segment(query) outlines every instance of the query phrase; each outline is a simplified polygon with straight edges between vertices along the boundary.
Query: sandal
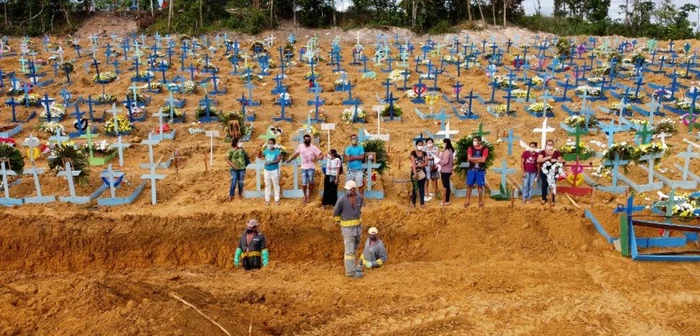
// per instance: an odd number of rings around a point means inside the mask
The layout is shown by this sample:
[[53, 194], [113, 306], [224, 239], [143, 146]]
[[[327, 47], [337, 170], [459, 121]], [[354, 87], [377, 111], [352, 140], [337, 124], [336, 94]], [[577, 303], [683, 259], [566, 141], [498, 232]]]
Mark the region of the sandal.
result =
[[464, 204], [464, 208], [469, 208], [470, 206], [470, 202], [465, 202]]

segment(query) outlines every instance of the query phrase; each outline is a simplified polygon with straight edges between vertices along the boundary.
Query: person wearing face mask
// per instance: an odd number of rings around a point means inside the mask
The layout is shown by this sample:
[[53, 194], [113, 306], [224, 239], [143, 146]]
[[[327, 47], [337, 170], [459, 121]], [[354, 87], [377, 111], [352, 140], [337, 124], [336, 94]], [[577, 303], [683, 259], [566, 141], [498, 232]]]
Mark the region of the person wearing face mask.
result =
[[281, 160], [281, 151], [276, 144], [276, 140], [274, 138], [270, 138], [267, 144], [261, 152], [259, 156], [265, 160], [264, 171], [265, 195], [265, 200], [266, 206], [269, 206], [273, 188], [274, 190], [274, 197], [276, 205], [280, 205], [279, 167], [279, 163]]
[[413, 187], [411, 198], [412, 207], [415, 208], [416, 202], [416, 198], [419, 197], [421, 207], [424, 207], [425, 195], [425, 186], [427, 175], [425, 169], [428, 163], [428, 158], [425, 152], [424, 140], [420, 139], [415, 142], [415, 150], [410, 153], [411, 169], [412, 169], [411, 176]]
[[371, 227], [368, 231], [369, 236], [366, 241], [363, 253], [360, 259], [360, 266], [370, 269], [374, 268], [378, 268], [382, 266], [388, 261], [388, 255], [384, 243], [378, 236], [378, 229], [375, 227]]
[[228, 150], [226, 160], [230, 168], [231, 180], [231, 184], [229, 192], [229, 201], [234, 200], [236, 186], [238, 186], [238, 193], [240, 198], [243, 198], [243, 190], [246, 167], [250, 162], [247, 154], [238, 138], [234, 138], [231, 143], [232, 148]]
[[302, 188], [304, 192], [304, 202], [305, 204], [310, 202], [310, 196], [313, 189], [315, 173], [316, 161], [323, 157], [322, 153], [315, 145], [311, 144], [311, 137], [308, 133], [303, 136], [303, 143], [298, 146], [292, 157], [285, 162], [289, 163], [301, 154], [302, 162], [301, 161], [302, 180]]
[[358, 187], [360, 195], [364, 196], [363, 179], [364, 173], [362, 168], [362, 164], [365, 159], [365, 152], [363, 147], [358, 144], [358, 139], [356, 135], [351, 135], [350, 139], [352, 144], [345, 149], [345, 161], [347, 161], [347, 166], [346, 181], [354, 181]]
[[362, 224], [360, 219], [363, 202], [362, 196], [357, 192], [357, 188], [354, 181], [347, 181], [344, 187], [346, 193], [340, 197], [335, 205], [333, 213], [333, 220], [339, 222], [344, 241], [344, 256], [345, 276], [353, 278], [361, 278], [363, 275], [361, 268], [356, 268], [356, 252], [359, 246], [362, 228]]
[[[425, 151], [427, 155], [428, 159], [426, 170], [427, 177], [426, 182], [426, 190], [428, 198], [427, 201], [434, 197], [438, 194], [438, 185], [437, 181], [439, 177], [439, 173], [435, 158], [438, 154], [438, 150], [437, 146], [434, 146], [434, 142], [432, 138], [428, 138], [426, 141], [426, 146]], [[434, 189], [434, 193], [429, 192], [432, 183]]]
[[448, 206], [450, 201], [451, 191], [451, 186], [450, 179], [453, 172], [454, 160], [454, 153], [455, 151], [453, 147], [450, 139], [444, 139], [443, 142], [446, 148], [441, 152], [439, 156], [434, 157], [439, 168], [441, 181], [444, 189], [445, 196], [442, 201], [442, 206]]
[[467, 199], [464, 205], [465, 208], [470, 206], [471, 195], [474, 185], [477, 185], [479, 207], [483, 207], [483, 190], [485, 183], [485, 163], [489, 155], [488, 148], [484, 147], [480, 136], [474, 136], [472, 146], [469, 147], [467, 153], [467, 158], [469, 165], [467, 175]]
[[533, 186], [537, 181], [538, 172], [539, 170], [537, 160], [539, 155], [537, 151], [537, 143], [532, 141], [529, 145], [529, 149], [524, 151], [521, 156], [521, 165], [523, 182], [522, 189], [522, 200], [523, 204], [531, 201]]
[[322, 204], [325, 209], [328, 206], [334, 206], [338, 200], [337, 193], [340, 175], [342, 174], [342, 164], [340, 156], [336, 150], [337, 149], [331, 149], [325, 161], [325, 173], [324, 186], [322, 200]]
[[[561, 161], [561, 155], [559, 151], [554, 148], [554, 141], [550, 139], [547, 142], [544, 150], [539, 153], [537, 160], [541, 167], [547, 162], [553, 163]], [[541, 192], [542, 194], [542, 203], [543, 205], [547, 203], [547, 198], [548, 192], [552, 187], [550, 184], [556, 183], [556, 180], [552, 177], [547, 175], [540, 169]], [[553, 207], [555, 203], [555, 194], [553, 191], [550, 203]]]
[[233, 263], [236, 268], [240, 267], [242, 256], [242, 264], [245, 270], [259, 269], [265, 266], [269, 263], [269, 253], [267, 247], [265, 236], [259, 231], [259, 225], [258, 221], [254, 219], [250, 219], [247, 223], [246, 230], [239, 239], [239, 245], [234, 254]]

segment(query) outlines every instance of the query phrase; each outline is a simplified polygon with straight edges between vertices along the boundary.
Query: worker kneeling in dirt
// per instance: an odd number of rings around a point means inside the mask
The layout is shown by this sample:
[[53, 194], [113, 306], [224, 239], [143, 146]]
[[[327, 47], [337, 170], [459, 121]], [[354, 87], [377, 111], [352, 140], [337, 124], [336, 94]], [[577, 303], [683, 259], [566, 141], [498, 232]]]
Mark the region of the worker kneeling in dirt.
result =
[[376, 227], [372, 227], [368, 230], [369, 236], [366, 241], [364, 249], [360, 261], [360, 267], [363, 266], [369, 269], [378, 268], [384, 265], [388, 259], [388, 257], [385, 246], [381, 239], [379, 239], [378, 234], [378, 230]]
[[245, 270], [259, 269], [268, 264], [269, 260], [268, 250], [266, 244], [266, 239], [264, 235], [258, 231], [259, 224], [257, 220], [252, 219], [248, 221], [246, 230], [242, 235], [239, 241], [239, 245], [235, 253], [233, 261], [235, 267], [240, 267], [240, 258], [243, 256], [242, 263]]

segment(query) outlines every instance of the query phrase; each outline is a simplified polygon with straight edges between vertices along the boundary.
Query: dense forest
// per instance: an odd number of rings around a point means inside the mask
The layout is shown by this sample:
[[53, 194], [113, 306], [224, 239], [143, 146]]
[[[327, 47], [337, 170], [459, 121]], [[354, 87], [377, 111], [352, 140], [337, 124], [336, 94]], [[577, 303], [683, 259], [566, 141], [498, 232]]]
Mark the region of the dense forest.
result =
[[524, 15], [523, 0], [350, 0], [350, 6], [343, 11], [337, 11], [336, 0], [0, 0], [2, 7], [1, 33], [15, 35], [40, 35], [48, 32], [69, 33], [94, 12], [111, 11], [124, 15], [132, 15], [139, 19], [140, 27], [151, 31], [199, 34], [222, 29], [231, 29], [253, 34], [278, 27], [281, 22], [290, 22], [300, 27], [319, 28], [336, 26], [343, 28], [370, 27], [406, 27], [418, 33], [448, 33], [462, 28], [479, 29], [485, 24], [501, 26], [515, 25], [525, 28], [565, 35], [606, 35], [643, 36], [661, 39], [682, 39], [696, 37], [696, 22], [691, 22], [690, 15], [696, 13], [697, 5], [688, 4], [678, 7], [670, 0], [653, 1], [627, 0], [619, 9], [619, 20], [611, 20], [608, 15], [612, 0], [554, 0], [554, 12], [552, 16], [540, 15], [541, 0], [535, 0], [536, 15]]

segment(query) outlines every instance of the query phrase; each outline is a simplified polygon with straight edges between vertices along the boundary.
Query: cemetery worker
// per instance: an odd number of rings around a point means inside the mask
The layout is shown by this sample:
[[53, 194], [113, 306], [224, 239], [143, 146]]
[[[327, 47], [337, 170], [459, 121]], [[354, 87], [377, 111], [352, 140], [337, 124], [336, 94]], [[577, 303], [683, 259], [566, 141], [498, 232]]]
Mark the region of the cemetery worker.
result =
[[338, 200], [337, 194], [339, 179], [343, 169], [341, 158], [336, 149], [331, 149], [325, 161], [324, 193], [322, 199], [322, 204], [324, 208], [329, 205], [334, 206]]
[[346, 181], [354, 181], [359, 189], [360, 195], [364, 196], [363, 179], [363, 173], [362, 164], [365, 159], [365, 151], [363, 147], [358, 144], [358, 139], [357, 135], [351, 135], [351, 145], [346, 148], [345, 153], [345, 161], [347, 161], [347, 166]]
[[450, 139], [443, 139], [444, 149], [439, 156], [435, 156], [434, 158], [439, 169], [440, 176], [445, 196], [442, 201], [443, 206], [449, 205], [451, 193], [451, 189], [450, 178], [453, 172], [454, 160], [454, 154], [455, 152]]
[[472, 146], [469, 147], [467, 153], [468, 168], [467, 177], [467, 199], [464, 206], [469, 208], [470, 204], [472, 190], [475, 185], [477, 186], [479, 207], [483, 207], [483, 191], [485, 183], [485, 173], [486, 165], [485, 163], [489, 155], [488, 150], [484, 145], [483, 147], [481, 136], [474, 136]]
[[361, 278], [363, 275], [362, 270], [354, 268], [357, 264], [355, 258], [356, 252], [359, 246], [361, 235], [362, 226], [360, 218], [363, 204], [363, 198], [357, 191], [356, 183], [352, 180], [346, 182], [344, 188], [346, 193], [340, 197], [335, 205], [333, 213], [333, 220], [339, 222], [344, 240], [344, 257], [345, 275], [354, 278]]
[[[426, 182], [426, 186], [427, 196], [434, 197], [437, 193], [438, 189], [438, 185], [437, 181], [439, 177], [439, 173], [435, 158], [438, 153], [438, 148], [434, 145], [434, 141], [431, 137], [426, 140], [426, 146], [425, 151], [428, 157], [428, 163], [426, 169], [427, 178]], [[431, 180], [434, 187], [434, 193], [429, 193], [431, 182]]]
[[372, 227], [368, 230], [369, 236], [366, 241], [363, 253], [360, 259], [360, 266], [370, 269], [374, 268], [378, 268], [382, 266], [388, 261], [388, 255], [384, 243], [378, 236], [378, 230], [376, 227]]
[[281, 160], [281, 149], [276, 145], [276, 141], [274, 138], [270, 138], [263, 151], [260, 152], [261, 156], [265, 161], [264, 171], [265, 193], [265, 199], [266, 205], [269, 205], [272, 189], [274, 189], [274, 196], [275, 202], [278, 206], [280, 203], [280, 189], [279, 180], [280, 176], [279, 167], [279, 163]]
[[245, 231], [240, 238], [238, 248], [236, 249], [233, 261], [235, 267], [240, 267], [241, 258], [242, 256], [242, 264], [245, 270], [259, 269], [267, 265], [269, 261], [269, 255], [265, 236], [259, 231], [259, 225], [258, 221], [254, 219], [250, 219], [247, 223]]
[[286, 161], [288, 163], [295, 159], [297, 156], [301, 155], [302, 163], [301, 161], [302, 182], [302, 186], [304, 193], [304, 203], [308, 203], [310, 200], [310, 196], [313, 188], [315, 171], [315, 162], [323, 157], [322, 153], [315, 145], [311, 144], [311, 137], [308, 133], [303, 136], [303, 143], [298, 146], [291, 158]]
[[524, 151], [521, 155], [521, 165], [523, 182], [522, 191], [522, 197], [523, 203], [531, 201], [532, 195], [532, 189], [537, 180], [539, 170], [537, 161], [539, 154], [537, 151], [537, 142], [529, 142], [529, 149]]
[[[556, 169], [548, 169], [548, 174], [544, 174], [545, 166], [551, 166], [551, 164], [561, 161], [561, 155], [559, 151], [554, 148], [554, 141], [550, 139], [546, 143], [545, 149], [539, 153], [537, 160], [538, 164], [540, 164], [540, 178], [541, 182], [542, 204], [544, 205], [547, 201], [548, 191], [556, 186]], [[555, 192], [552, 192], [551, 205], [554, 205], [555, 201]]]
[[231, 179], [231, 184], [229, 192], [230, 201], [234, 199], [236, 186], [238, 186], [238, 191], [239, 197], [243, 198], [243, 189], [246, 167], [250, 163], [249, 158], [243, 147], [243, 145], [238, 138], [233, 138], [231, 144], [232, 148], [227, 151], [227, 162], [230, 167]]
[[424, 207], [425, 187], [427, 176], [425, 169], [428, 163], [427, 155], [424, 150], [425, 150], [423, 139], [417, 139], [415, 145], [416, 145], [415, 150], [410, 153], [411, 167], [411, 179], [413, 187], [411, 197], [411, 203], [414, 208], [416, 204], [416, 198], [420, 196], [420, 203], [421, 207]]

